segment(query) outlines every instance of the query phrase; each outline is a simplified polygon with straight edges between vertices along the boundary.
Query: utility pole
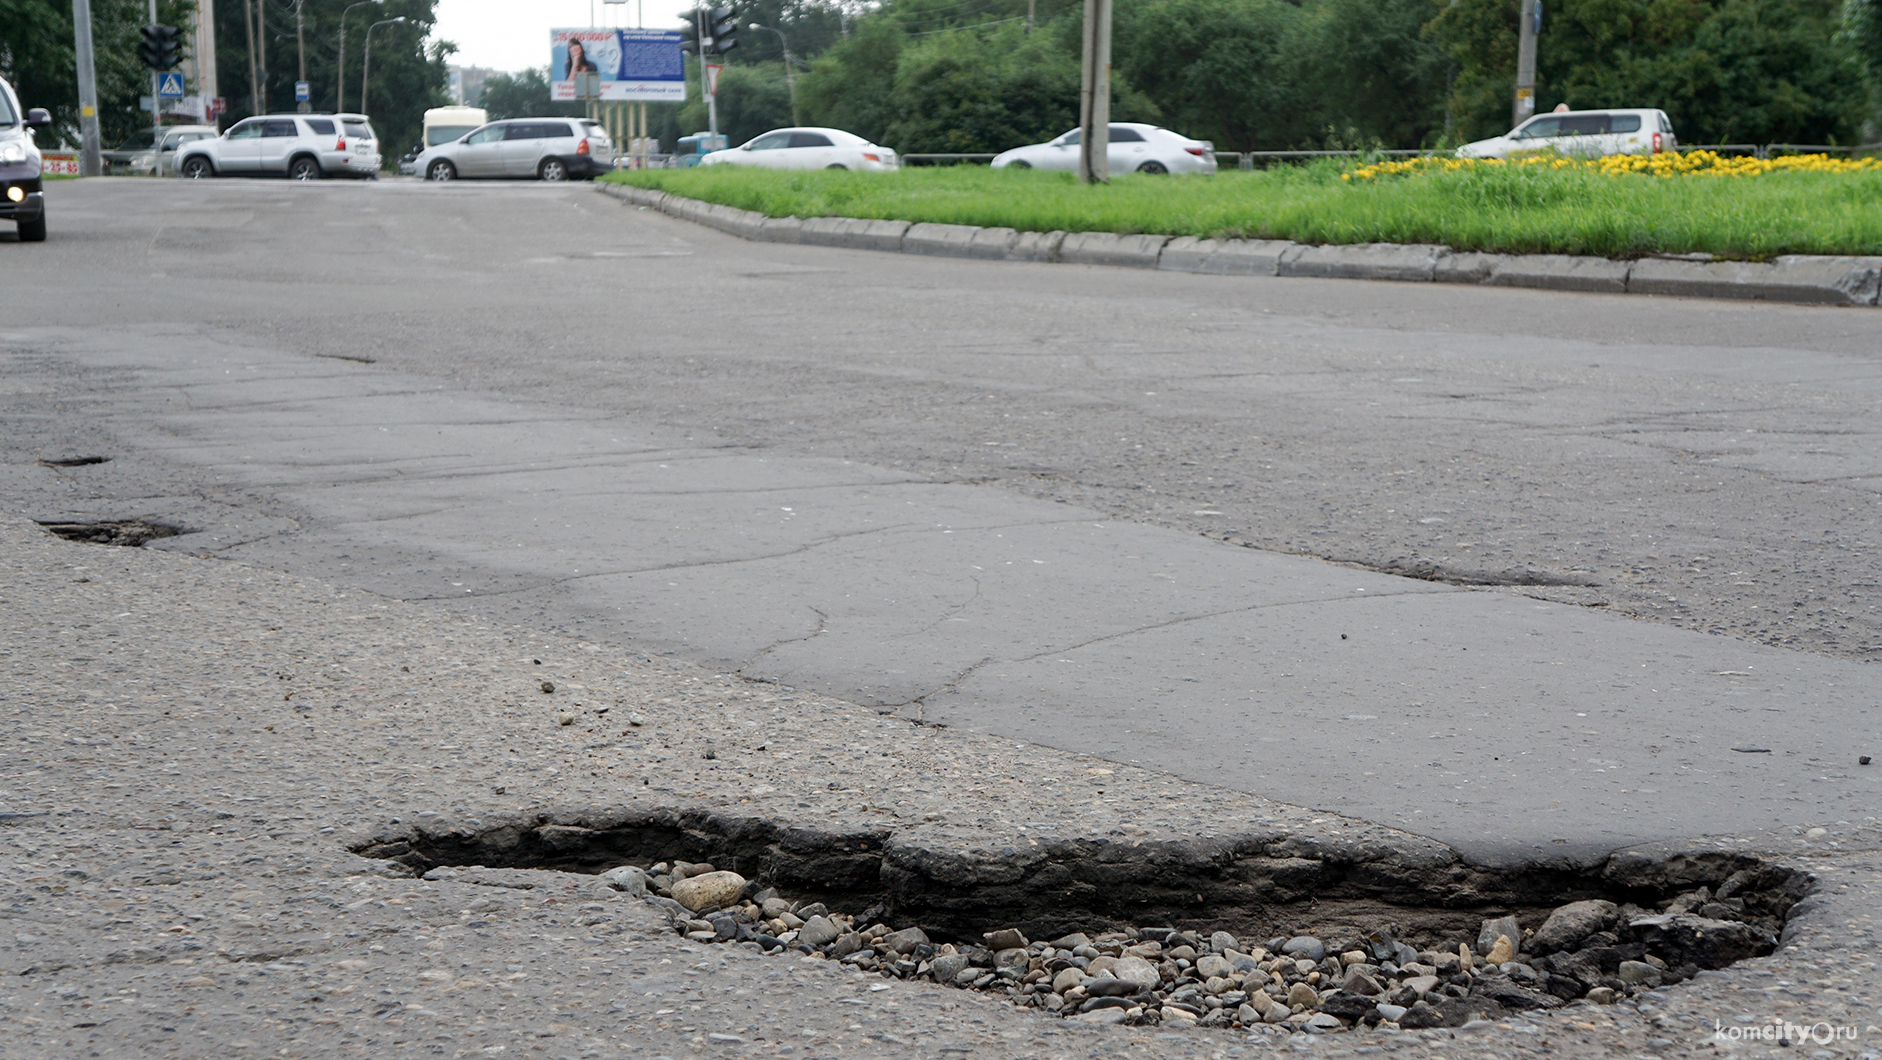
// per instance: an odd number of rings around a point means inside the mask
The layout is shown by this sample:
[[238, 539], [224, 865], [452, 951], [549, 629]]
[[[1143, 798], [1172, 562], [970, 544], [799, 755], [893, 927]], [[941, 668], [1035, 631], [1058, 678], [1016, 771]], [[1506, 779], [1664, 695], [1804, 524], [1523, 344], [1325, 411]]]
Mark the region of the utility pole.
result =
[[705, 96], [708, 109], [708, 134], [716, 140], [718, 133], [716, 110], [716, 94], [711, 91], [712, 86], [707, 75], [705, 51], [707, 10], [701, 6], [695, 13], [702, 92]]
[[268, 72], [266, 52], [267, 42], [266, 11], [266, 0], [255, 0], [259, 78], [261, 106], [264, 113], [268, 108]]
[[[153, 171], [158, 177], [162, 175], [161, 149], [163, 136], [162, 129], [160, 87], [161, 75], [154, 67], [150, 74], [151, 112], [154, 134], [152, 150], [155, 163]], [[156, 0], [148, 0], [148, 25], [157, 26], [157, 7]]]
[[80, 109], [81, 149], [81, 175], [98, 177], [102, 172], [101, 140], [97, 104], [96, 78], [90, 0], [73, 0], [76, 60]]
[[243, 0], [244, 16], [248, 47], [247, 51], [251, 88], [251, 113], [264, 113], [260, 92], [259, 69], [256, 56], [256, 37], [254, 19], [253, 0]]
[[[297, 46], [299, 55], [298, 82], [307, 82], [307, 76], [305, 54], [303, 0], [295, 0], [295, 5], [297, 40]], [[297, 109], [303, 113], [311, 112], [311, 101], [302, 101]]]
[[1540, 13], [1540, 0], [1521, 0], [1518, 64], [1513, 107], [1512, 128], [1531, 117], [1536, 111], [1535, 88], [1536, 72], [1537, 32]]
[[1111, 0], [1085, 0], [1081, 92], [1081, 129], [1079, 179], [1082, 184], [1108, 183], [1109, 80], [1111, 61]]

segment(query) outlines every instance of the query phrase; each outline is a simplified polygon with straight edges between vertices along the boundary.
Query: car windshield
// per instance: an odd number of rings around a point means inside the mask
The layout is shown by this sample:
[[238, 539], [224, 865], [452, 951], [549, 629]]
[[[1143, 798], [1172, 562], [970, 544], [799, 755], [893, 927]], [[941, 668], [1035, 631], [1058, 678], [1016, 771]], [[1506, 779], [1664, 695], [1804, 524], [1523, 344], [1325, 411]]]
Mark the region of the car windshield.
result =
[[427, 146], [434, 146], [459, 139], [477, 127], [468, 125], [431, 126], [426, 133]]
[[9, 125], [16, 124], [19, 119], [12, 106], [11, 101], [5, 91], [0, 91], [0, 125]]

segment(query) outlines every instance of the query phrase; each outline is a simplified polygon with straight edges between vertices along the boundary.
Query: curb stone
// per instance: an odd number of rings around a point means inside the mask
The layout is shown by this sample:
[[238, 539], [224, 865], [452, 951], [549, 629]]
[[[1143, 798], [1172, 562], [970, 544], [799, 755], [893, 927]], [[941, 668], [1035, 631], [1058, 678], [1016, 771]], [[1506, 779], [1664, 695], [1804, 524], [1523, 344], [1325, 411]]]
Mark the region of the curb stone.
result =
[[1633, 262], [1577, 255], [1463, 253], [1438, 244], [1305, 245], [1283, 240], [1225, 240], [1093, 232], [1018, 232], [1014, 229], [847, 218], [771, 218], [650, 189], [597, 182], [602, 194], [747, 239], [978, 259], [1130, 267], [1199, 274], [1298, 277], [1455, 283], [1551, 290], [1869, 306], [1882, 302], [1882, 257], [1790, 255], [1767, 262], [1713, 261], [1703, 256], [1644, 258]]

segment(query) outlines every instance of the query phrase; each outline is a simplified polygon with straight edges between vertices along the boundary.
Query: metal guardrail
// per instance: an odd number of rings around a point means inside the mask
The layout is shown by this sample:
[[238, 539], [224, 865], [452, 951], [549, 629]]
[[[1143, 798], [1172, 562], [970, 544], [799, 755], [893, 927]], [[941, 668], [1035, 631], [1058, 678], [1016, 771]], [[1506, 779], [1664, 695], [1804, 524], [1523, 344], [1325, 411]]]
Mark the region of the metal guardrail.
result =
[[[1451, 151], [1427, 149], [1387, 149], [1379, 150], [1214, 151], [1218, 166], [1231, 164], [1241, 170], [1252, 170], [1262, 163], [1322, 158], [1407, 157], [1449, 155]], [[1681, 152], [1704, 150], [1720, 154], [1748, 154], [1761, 159], [1770, 158], [1773, 154], [1882, 152], [1882, 142], [1854, 146], [1783, 144], [1720, 144], [1680, 145]], [[898, 156], [904, 164], [914, 166], [971, 164], [990, 162], [997, 154], [988, 153], [911, 153]], [[670, 155], [649, 156], [649, 168], [664, 168], [674, 165]], [[625, 164], [626, 155], [616, 160], [617, 167]]]
[[996, 153], [917, 153], [898, 155], [903, 163], [914, 165], [946, 165], [970, 162], [989, 162], [996, 157]]

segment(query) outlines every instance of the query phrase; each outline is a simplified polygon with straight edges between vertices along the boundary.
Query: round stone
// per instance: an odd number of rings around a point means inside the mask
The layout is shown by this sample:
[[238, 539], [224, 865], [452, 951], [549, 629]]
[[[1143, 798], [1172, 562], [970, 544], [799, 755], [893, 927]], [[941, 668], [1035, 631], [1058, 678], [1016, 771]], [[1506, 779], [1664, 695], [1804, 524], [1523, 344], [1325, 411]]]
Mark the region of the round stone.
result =
[[1281, 952], [1288, 956], [1317, 963], [1326, 956], [1325, 946], [1320, 939], [1309, 936], [1297, 936], [1287, 940], [1281, 947]]
[[734, 904], [742, 895], [749, 881], [737, 873], [728, 871], [712, 871], [677, 881], [671, 887], [672, 897], [690, 910], [697, 911]]
[[1161, 976], [1156, 966], [1146, 959], [1136, 956], [1120, 957], [1111, 968], [1111, 974], [1116, 978], [1132, 984], [1144, 990], [1154, 989], [1161, 983]]
[[811, 917], [799, 930], [798, 940], [812, 946], [821, 946], [836, 940], [841, 933], [840, 928], [827, 917], [819, 915]]

